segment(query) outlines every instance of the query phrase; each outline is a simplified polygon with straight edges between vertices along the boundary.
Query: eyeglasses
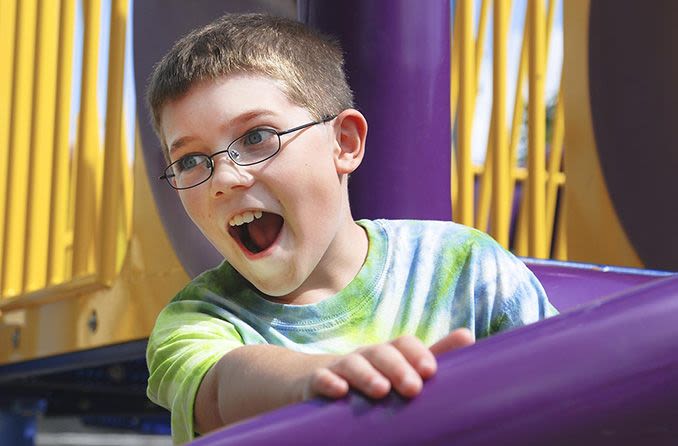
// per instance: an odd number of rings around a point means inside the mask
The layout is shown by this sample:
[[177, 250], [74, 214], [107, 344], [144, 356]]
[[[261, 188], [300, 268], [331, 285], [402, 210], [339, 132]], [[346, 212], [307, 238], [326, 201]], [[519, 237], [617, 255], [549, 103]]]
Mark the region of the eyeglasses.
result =
[[187, 154], [170, 164], [165, 170], [163, 175], [158, 178], [162, 180], [167, 180], [171, 187], [178, 190], [188, 189], [199, 185], [209, 180], [214, 173], [214, 157], [226, 153], [235, 164], [241, 166], [249, 166], [263, 162], [275, 156], [281, 149], [281, 136], [295, 132], [315, 125], [325, 123], [334, 119], [336, 115], [331, 116], [325, 116], [320, 120], [311, 122], [283, 131], [278, 131], [268, 128], [259, 128], [251, 130], [230, 143], [225, 150], [221, 150], [209, 155], [199, 153]]

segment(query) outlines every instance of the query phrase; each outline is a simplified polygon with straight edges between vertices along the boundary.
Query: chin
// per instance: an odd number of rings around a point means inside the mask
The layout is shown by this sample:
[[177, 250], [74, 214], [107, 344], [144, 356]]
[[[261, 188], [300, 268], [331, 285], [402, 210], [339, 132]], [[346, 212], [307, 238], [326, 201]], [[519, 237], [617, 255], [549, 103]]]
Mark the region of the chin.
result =
[[299, 287], [286, 286], [283, 284], [278, 285], [272, 284], [261, 285], [259, 284], [253, 283], [256, 288], [261, 292], [266, 295], [275, 298], [282, 298], [290, 294]]

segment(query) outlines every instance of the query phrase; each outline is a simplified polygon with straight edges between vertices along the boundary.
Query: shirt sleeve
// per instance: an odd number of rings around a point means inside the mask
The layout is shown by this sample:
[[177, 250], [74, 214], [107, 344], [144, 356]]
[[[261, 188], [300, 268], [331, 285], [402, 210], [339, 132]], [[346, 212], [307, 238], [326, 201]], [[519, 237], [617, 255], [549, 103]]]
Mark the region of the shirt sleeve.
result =
[[213, 365], [226, 353], [244, 344], [242, 338], [231, 322], [213, 316], [208, 309], [209, 303], [193, 300], [179, 300], [171, 303], [161, 312], [149, 339], [146, 353], [149, 372], [147, 395], [155, 403], [171, 411], [171, 425], [174, 444], [182, 444], [194, 439], [194, 416], [193, 411], [196, 394], [203, 378]]
[[549, 301], [544, 288], [535, 276], [522, 261], [506, 250], [486, 234], [477, 240], [477, 245], [472, 255], [474, 260], [477, 277], [474, 293], [476, 302], [476, 337], [485, 337], [508, 329], [526, 325], [559, 313]]

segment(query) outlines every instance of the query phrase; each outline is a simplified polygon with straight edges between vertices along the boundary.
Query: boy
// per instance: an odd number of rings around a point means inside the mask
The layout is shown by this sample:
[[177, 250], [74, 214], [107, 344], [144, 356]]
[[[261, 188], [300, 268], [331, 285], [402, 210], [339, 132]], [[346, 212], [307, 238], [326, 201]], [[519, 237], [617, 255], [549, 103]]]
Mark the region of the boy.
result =
[[174, 442], [186, 442], [195, 435], [277, 407], [316, 396], [341, 398], [351, 387], [375, 399], [385, 396], [391, 389], [406, 397], [414, 397], [437, 368], [434, 354], [471, 344], [477, 338], [555, 314], [537, 280], [525, 266], [481, 232], [448, 222], [388, 221], [354, 221], [349, 208], [347, 181], [364, 156], [367, 121], [353, 106], [353, 99], [343, 72], [343, 57], [337, 44], [298, 23], [280, 18], [252, 14], [228, 15], [180, 40], [156, 67], [150, 81], [148, 99], [156, 131], [165, 149], [169, 165], [163, 176], [177, 192], [189, 216], [226, 260], [218, 267], [194, 279], [160, 314], [148, 344], [149, 398], [171, 410]]

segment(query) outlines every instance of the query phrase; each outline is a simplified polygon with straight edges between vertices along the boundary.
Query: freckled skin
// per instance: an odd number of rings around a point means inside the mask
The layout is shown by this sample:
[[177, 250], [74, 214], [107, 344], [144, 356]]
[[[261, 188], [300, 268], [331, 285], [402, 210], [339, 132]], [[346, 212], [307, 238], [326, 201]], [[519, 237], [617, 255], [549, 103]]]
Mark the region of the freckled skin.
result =
[[[338, 118], [325, 124], [320, 124], [282, 137], [282, 148], [276, 156], [262, 163], [246, 167], [236, 166], [225, 154], [215, 159], [215, 172], [210, 180], [196, 187], [178, 192], [180, 198], [190, 218], [233, 267], [261, 291], [280, 302], [301, 304], [317, 301], [342, 289], [359, 269], [367, 250], [367, 240], [363, 230], [354, 223], [348, 204], [347, 173], [338, 171], [337, 158], [341, 152], [341, 124]], [[180, 138], [188, 141], [169, 155], [173, 161], [188, 153], [214, 153], [254, 127], [269, 127], [281, 131], [315, 120], [306, 109], [292, 104], [275, 81], [255, 75], [241, 74], [197, 84], [184, 96], [167, 104], [161, 114], [162, 132], [169, 147]], [[228, 233], [228, 220], [245, 210], [259, 209], [281, 215], [284, 223], [277, 241], [265, 254], [254, 259], [248, 256]]]

